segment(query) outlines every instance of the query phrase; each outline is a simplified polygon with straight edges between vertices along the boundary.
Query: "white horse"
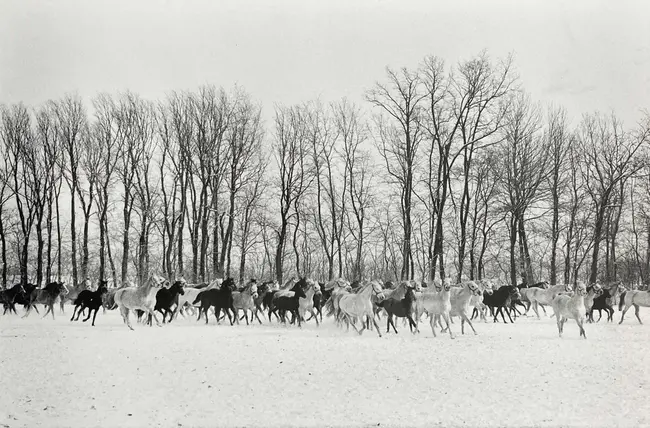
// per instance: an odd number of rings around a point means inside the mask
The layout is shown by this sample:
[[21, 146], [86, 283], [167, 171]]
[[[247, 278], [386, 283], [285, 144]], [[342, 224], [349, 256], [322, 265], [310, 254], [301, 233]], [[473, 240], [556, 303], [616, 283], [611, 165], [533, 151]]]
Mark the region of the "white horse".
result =
[[233, 305], [233, 309], [236, 323], [239, 324], [240, 320], [238, 314], [239, 310], [243, 310], [247, 325], [249, 325], [248, 311], [250, 310], [252, 314], [251, 317], [251, 322], [255, 316], [260, 324], [262, 323], [255, 309], [254, 299], [258, 297], [257, 288], [257, 284], [255, 280], [250, 280], [242, 291], [236, 291], [232, 293]]
[[143, 311], [147, 315], [152, 316], [159, 328], [161, 324], [154, 312], [154, 308], [156, 303], [156, 293], [160, 290], [160, 286], [164, 281], [157, 280], [152, 275], [147, 282], [143, 286], [137, 287], [128, 287], [117, 290], [114, 297], [115, 302], [120, 310], [123, 319], [128, 328], [133, 330], [129, 318], [129, 311], [138, 309]]
[[451, 283], [449, 278], [445, 278], [444, 283], [438, 280], [433, 282], [433, 287], [436, 291], [429, 291], [423, 292], [417, 297], [416, 310], [416, 316], [418, 320], [424, 311], [428, 314], [430, 324], [434, 337], [437, 337], [435, 330], [435, 320], [438, 315], [445, 321], [451, 338], [454, 338], [450, 328], [451, 295]]
[[631, 290], [621, 294], [619, 306], [619, 311], [624, 307], [619, 324], [623, 322], [625, 314], [630, 309], [633, 305], [635, 309], [635, 315], [638, 320], [640, 324], [643, 324], [639, 316], [639, 311], [640, 307], [650, 307], [650, 291]]
[[538, 308], [539, 305], [550, 305], [555, 297], [559, 294], [565, 292], [571, 292], [572, 288], [570, 284], [559, 284], [546, 289], [535, 287], [528, 288], [526, 295], [527, 299], [531, 302], [534, 311], [538, 319], [540, 319]]
[[[356, 294], [351, 293], [342, 295], [338, 303], [342, 318], [346, 319], [348, 326], [351, 324], [357, 332], [361, 335], [366, 328], [366, 323], [372, 320], [380, 338], [381, 333], [374, 316], [373, 306], [371, 300], [371, 296], [375, 294], [383, 298], [383, 289], [381, 285], [378, 281], [370, 281], [361, 287]], [[353, 322], [357, 319], [361, 320], [362, 328], [360, 331]]]
[[583, 325], [586, 317], [585, 298], [587, 292], [585, 287], [580, 283], [572, 294], [566, 293], [558, 294], [552, 301], [552, 305], [556, 319], [559, 335], [562, 338], [563, 329], [565, 322], [569, 319], [574, 319], [578, 325], [580, 330], [580, 336], [586, 338], [585, 331]]
[[308, 279], [309, 288], [305, 292], [305, 298], [299, 298], [299, 308], [298, 312], [302, 319], [302, 321], [305, 321], [305, 317], [307, 313], [310, 313], [311, 315], [310, 319], [315, 317], [316, 321], [316, 325], [320, 325], [318, 318], [314, 312], [314, 295], [321, 292], [319, 283], [313, 280]]

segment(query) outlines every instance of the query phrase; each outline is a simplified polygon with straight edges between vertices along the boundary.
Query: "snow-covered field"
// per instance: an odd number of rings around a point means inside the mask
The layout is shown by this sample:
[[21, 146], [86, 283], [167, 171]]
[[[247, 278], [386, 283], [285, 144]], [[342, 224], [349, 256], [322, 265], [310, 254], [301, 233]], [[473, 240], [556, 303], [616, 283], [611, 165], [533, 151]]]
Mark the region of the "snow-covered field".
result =
[[[0, 427], [98, 427], [335, 426], [540, 426], [629, 427], [650, 426], [650, 403], [647, 390], [650, 386], [650, 326], [639, 325], [631, 312], [623, 325], [617, 325], [621, 313], [615, 312], [615, 324], [586, 325], [587, 340], [580, 339], [574, 320], [565, 325], [565, 338], [559, 339], [554, 320], [520, 318], [515, 325], [475, 323], [478, 335], [461, 335], [458, 320], [452, 327], [459, 336], [453, 340], [443, 334], [434, 340], [428, 325], [422, 325], [420, 336], [413, 336], [402, 326], [399, 335], [389, 334], [379, 339], [374, 331], [360, 336], [337, 329], [329, 319], [320, 327], [310, 324], [300, 329], [275, 325], [228, 326], [183, 319], [160, 328], [134, 324], [135, 331], [129, 331], [116, 311], [98, 315], [96, 328], [86, 323], [68, 321], [72, 307], [63, 315], [41, 320], [35, 313], [25, 320], [14, 316], [0, 317]], [[642, 310], [640, 315], [650, 323], [650, 312]]]

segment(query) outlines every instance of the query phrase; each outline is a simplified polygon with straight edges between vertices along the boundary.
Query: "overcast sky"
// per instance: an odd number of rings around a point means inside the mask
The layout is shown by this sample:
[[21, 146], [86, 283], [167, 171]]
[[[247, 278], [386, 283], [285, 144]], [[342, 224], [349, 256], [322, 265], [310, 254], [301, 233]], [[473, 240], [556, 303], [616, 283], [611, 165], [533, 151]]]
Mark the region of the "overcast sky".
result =
[[295, 103], [319, 97], [327, 101], [346, 96], [360, 102], [364, 91], [384, 75], [386, 65], [415, 67], [425, 55], [436, 54], [451, 64], [487, 49], [492, 57], [502, 57], [511, 52], [525, 88], [538, 100], [564, 105], [573, 117], [595, 110], [608, 111], [613, 109], [630, 125], [638, 120], [640, 108], [650, 109], [650, 1], [525, 1], [521, 0], [477, 1], [298, 0], [212, 1], [66, 1], [0, 0], [0, 103], [24, 102], [32, 106], [75, 90], [87, 100], [100, 91], [132, 90], [150, 99], [162, 98], [167, 91], [175, 89], [194, 89], [205, 82], [228, 88], [237, 82], [262, 103], [268, 115], [274, 103]]

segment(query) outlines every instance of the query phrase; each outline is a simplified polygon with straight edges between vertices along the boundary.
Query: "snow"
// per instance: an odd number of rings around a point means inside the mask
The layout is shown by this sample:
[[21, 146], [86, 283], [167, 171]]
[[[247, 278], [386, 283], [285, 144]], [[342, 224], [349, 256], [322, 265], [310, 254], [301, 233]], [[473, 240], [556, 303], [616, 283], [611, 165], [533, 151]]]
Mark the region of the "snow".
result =
[[[639, 325], [630, 310], [623, 325], [617, 325], [621, 313], [615, 312], [615, 323], [586, 325], [587, 340], [580, 339], [574, 320], [566, 324], [564, 338], [560, 339], [553, 319], [520, 318], [514, 325], [475, 322], [478, 335], [460, 335], [459, 320], [451, 326], [458, 335], [453, 341], [446, 334], [434, 339], [426, 322], [421, 324], [421, 334], [413, 337], [399, 321], [399, 333], [378, 338], [374, 330], [361, 335], [336, 328], [329, 319], [320, 327], [310, 323], [301, 329], [274, 324], [229, 326], [183, 319], [161, 328], [134, 323], [135, 331], [129, 331], [116, 311], [98, 314], [96, 325], [68, 321], [72, 307], [67, 307], [66, 314], [41, 320], [35, 313], [25, 320], [15, 316], [0, 316], [0, 427], [147, 427], [282, 426], [540, 426], [629, 427], [650, 426], [650, 405], [646, 396], [650, 378], [648, 345], [650, 326]], [[650, 321], [650, 311], [641, 309], [641, 317]], [[385, 319], [379, 325], [385, 332]]]

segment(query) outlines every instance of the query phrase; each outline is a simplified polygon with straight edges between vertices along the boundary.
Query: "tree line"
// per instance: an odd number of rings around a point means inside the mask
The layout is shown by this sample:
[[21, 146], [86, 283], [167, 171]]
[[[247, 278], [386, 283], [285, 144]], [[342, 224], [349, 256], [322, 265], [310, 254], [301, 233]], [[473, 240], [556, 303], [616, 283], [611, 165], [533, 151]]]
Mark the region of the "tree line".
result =
[[650, 114], [645, 111], [640, 122], [627, 127], [612, 113], [585, 112], [573, 122], [563, 107], [536, 103], [523, 88], [510, 57], [495, 60], [483, 53], [450, 66], [437, 56], [426, 56], [416, 68], [389, 69], [384, 79], [365, 91], [363, 105], [344, 99], [330, 103], [314, 100], [294, 105], [276, 105], [268, 123], [263, 122], [261, 106], [240, 86], [227, 90], [206, 84], [194, 91], [174, 91], [161, 100], [147, 100], [131, 92], [96, 95], [88, 106], [74, 93], [33, 108], [20, 103], [0, 106], [0, 244], [3, 286], [13, 281], [41, 283], [60, 278], [78, 283], [88, 278], [143, 281], [153, 272], [198, 283], [224, 276], [284, 279], [288, 275], [310, 275], [326, 280], [334, 277], [431, 280], [436, 277], [498, 278], [508, 283], [549, 279], [551, 283], [583, 281], [646, 283], [650, 280], [650, 163], [648, 156]]

